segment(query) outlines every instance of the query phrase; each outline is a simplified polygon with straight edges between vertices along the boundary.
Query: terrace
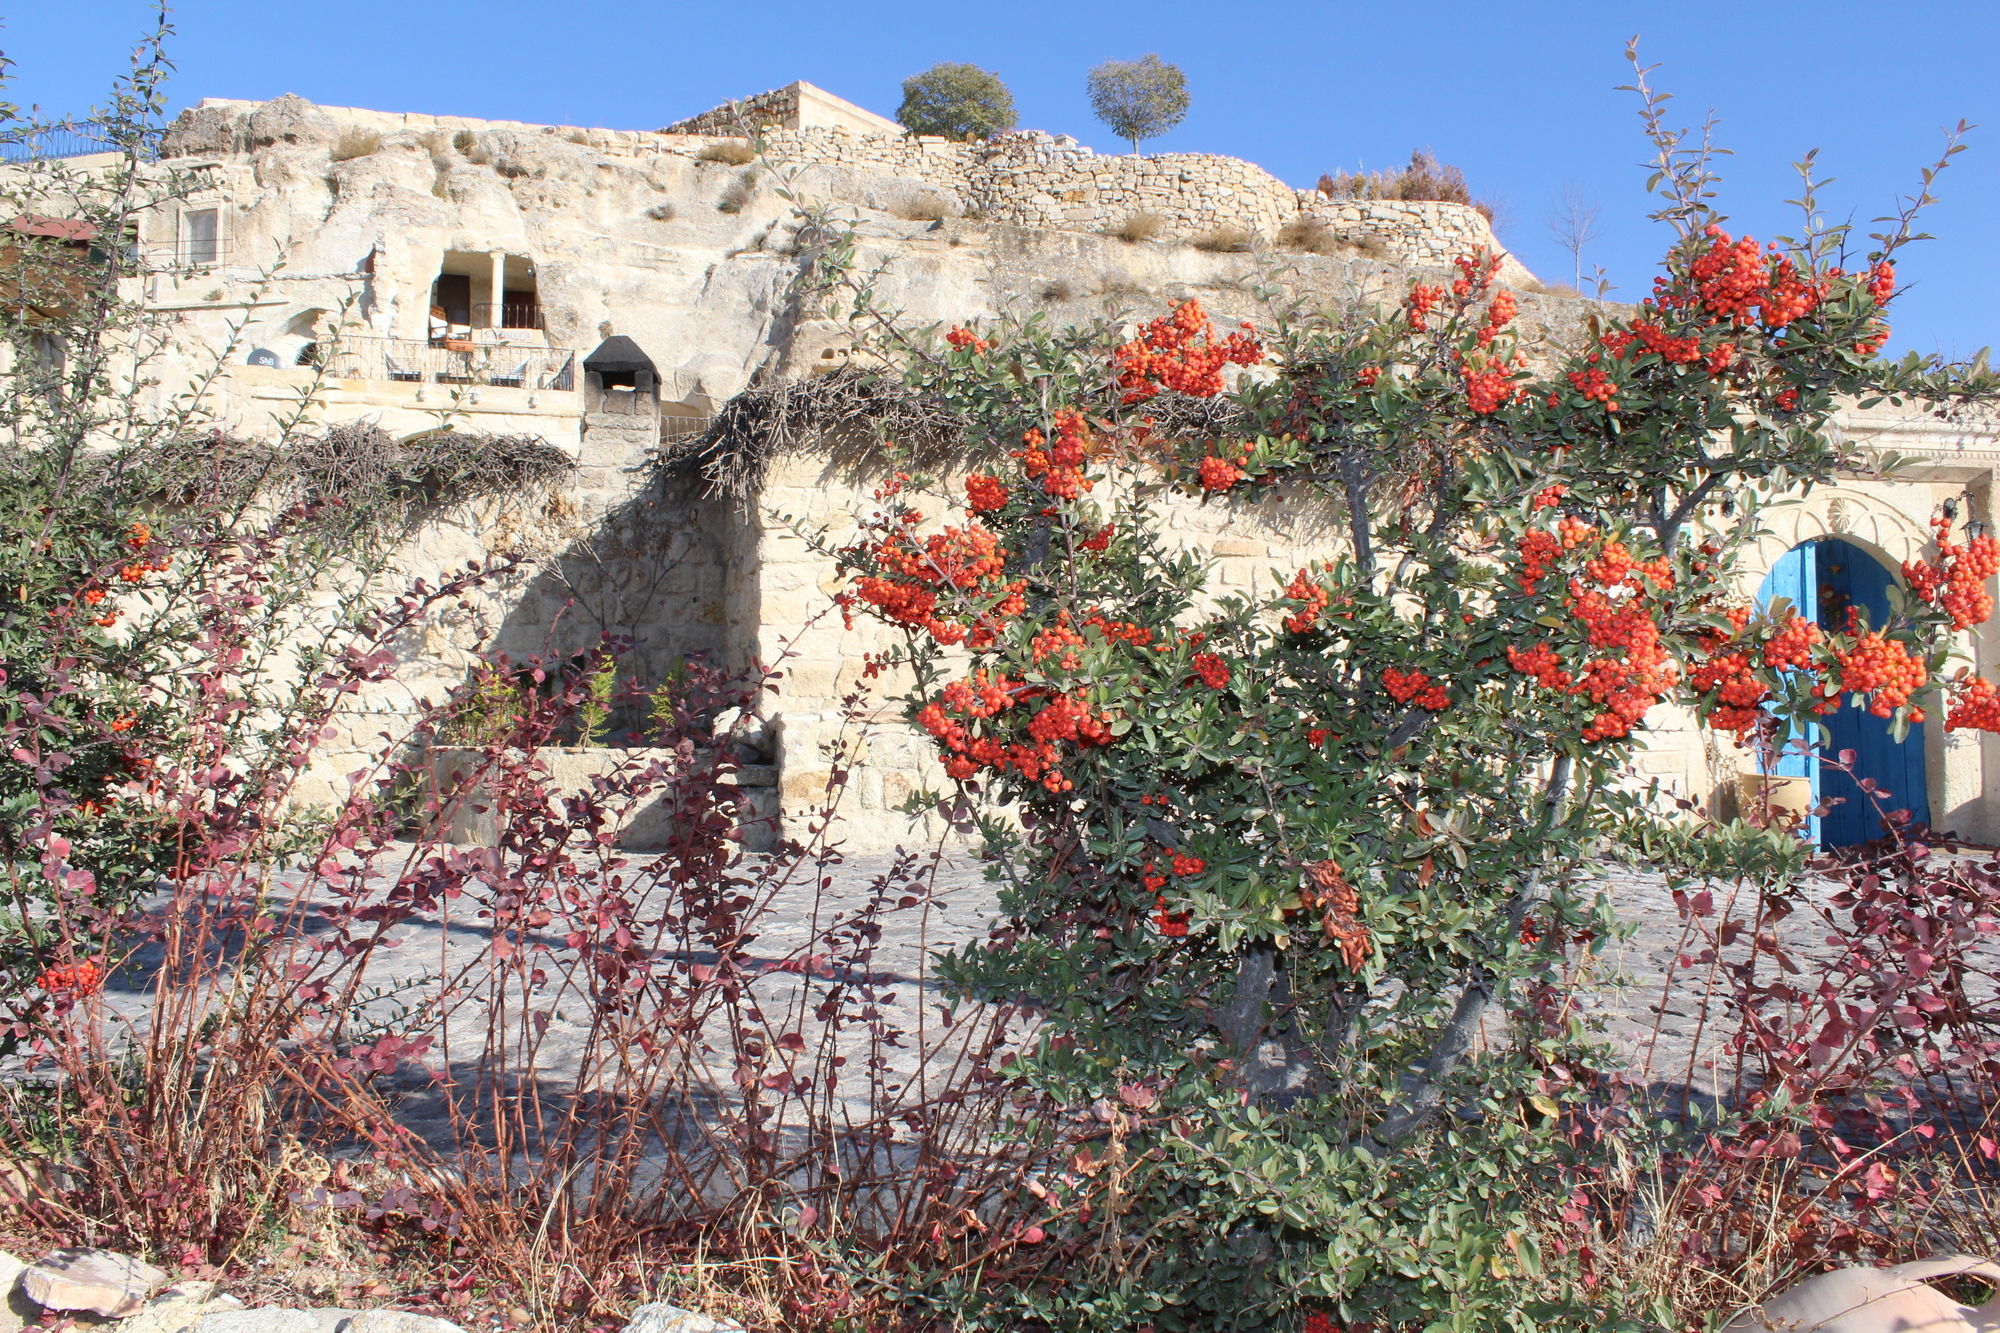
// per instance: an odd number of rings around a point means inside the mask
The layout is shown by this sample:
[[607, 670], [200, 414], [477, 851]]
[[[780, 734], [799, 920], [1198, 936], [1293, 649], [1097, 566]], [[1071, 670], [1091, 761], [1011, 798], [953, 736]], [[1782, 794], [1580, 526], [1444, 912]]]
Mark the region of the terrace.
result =
[[316, 341], [316, 357], [334, 377], [407, 383], [565, 391], [576, 389], [578, 356], [574, 349], [503, 343], [440, 345], [421, 340], [344, 336]]

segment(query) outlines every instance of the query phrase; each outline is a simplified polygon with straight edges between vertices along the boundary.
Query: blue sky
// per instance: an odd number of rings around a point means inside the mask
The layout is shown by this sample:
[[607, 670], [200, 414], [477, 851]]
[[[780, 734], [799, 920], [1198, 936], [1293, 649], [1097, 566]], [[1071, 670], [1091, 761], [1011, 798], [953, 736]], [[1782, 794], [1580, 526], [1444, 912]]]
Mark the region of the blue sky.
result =
[[[1185, 68], [1194, 102], [1185, 123], [1147, 149], [1242, 156], [1303, 187], [1328, 170], [1391, 166], [1421, 146], [1463, 169], [1475, 192], [1497, 206], [1502, 238], [1544, 278], [1566, 278], [1571, 264], [1546, 225], [1560, 192], [1573, 186], [1599, 208], [1601, 236], [1586, 253], [1628, 297], [1644, 293], [1665, 234], [1646, 218], [1644, 155], [1622, 44], [1635, 34], [1683, 118], [1719, 115], [1725, 177], [1721, 202], [1739, 228], [1764, 238], [1792, 224], [1796, 155], [1818, 146], [1828, 213], [1866, 223], [1883, 212], [1941, 147], [1941, 130], [1962, 118], [1981, 124], [1940, 184], [1925, 228], [1938, 236], [1905, 259], [1894, 346], [1963, 355], [2000, 337], [2000, 261], [1993, 243], [2000, 200], [2000, 11], [1990, 1], [1926, 0], [1900, 5], [1682, 1], [1670, 6], [1560, 0], [1430, 4], [1039, 0], [978, 4], [768, 0], [752, 3], [351, 0], [309, 6], [274, 0], [188, 0], [174, 12], [175, 106], [209, 96], [264, 98], [291, 91], [319, 103], [625, 128], [653, 128], [727, 99], [803, 78], [885, 114], [894, 114], [903, 77], [944, 59], [996, 68], [1015, 91], [1023, 125], [1072, 134], [1106, 152], [1124, 147], [1091, 117], [1082, 86], [1091, 65], [1153, 51]], [[147, 21], [139, 0], [38, 0], [0, 10], [0, 47], [16, 62], [11, 97], [60, 113], [86, 111]]]

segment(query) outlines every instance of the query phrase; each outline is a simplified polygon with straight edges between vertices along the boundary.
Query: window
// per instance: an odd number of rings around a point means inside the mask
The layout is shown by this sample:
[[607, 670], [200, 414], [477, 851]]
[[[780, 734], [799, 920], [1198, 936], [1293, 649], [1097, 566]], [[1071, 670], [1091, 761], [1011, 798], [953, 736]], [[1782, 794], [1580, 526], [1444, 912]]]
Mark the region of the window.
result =
[[191, 266], [212, 265], [219, 261], [219, 209], [211, 208], [183, 211], [181, 245], [183, 262]]

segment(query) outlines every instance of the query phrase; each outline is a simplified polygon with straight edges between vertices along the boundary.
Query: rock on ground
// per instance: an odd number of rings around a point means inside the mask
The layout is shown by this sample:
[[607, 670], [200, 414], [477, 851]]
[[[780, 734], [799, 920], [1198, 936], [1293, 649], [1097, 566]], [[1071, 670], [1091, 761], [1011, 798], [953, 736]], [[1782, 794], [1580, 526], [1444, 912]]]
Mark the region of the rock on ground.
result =
[[635, 1309], [623, 1333], [745, 1333], [741, 1325], [663, 1303], [653, 1303]]
[[190, 1326], [185, 1333], [466, 1333], [460, 1326], [433, 1317], [395, 1310], [354, 1311], [334, 1308], [294, 1309], [270, 1308], [239, 1310], [207, 1315]]
[[168, 1274], [137, 1258], [99, 1249], [74, 1248], [53, 1251], [26, 1269], [20, 1282], [27, 1297], [45, 1309], [66, 1312], [86, 1312], [114, 1318], [136, 1313], [151, 1294], [168, 1281]]

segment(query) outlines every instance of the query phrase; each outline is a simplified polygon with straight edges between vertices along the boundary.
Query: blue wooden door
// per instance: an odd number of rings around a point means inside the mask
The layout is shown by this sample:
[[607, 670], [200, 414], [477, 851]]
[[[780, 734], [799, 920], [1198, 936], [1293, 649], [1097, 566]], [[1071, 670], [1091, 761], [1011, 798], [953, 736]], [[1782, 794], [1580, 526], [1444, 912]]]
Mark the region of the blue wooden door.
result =
[[[1823, 765], [1817, 794], [1841, 801], [1824, 816], [1821, 844], [1828, 847], [1846, 846], [1882, 836], [1882, 812], [1906, 809], [1925, 824], [1929, 822], [1922, 725], [1911, 726], [1902, 742], [1895, 741], [1889, 722], [1851, 703], [1824, 719], [1828, 735], [1824, 753], [1836, 757], [1845, 751], [1855, 752], [1851, 773], [1831, 764]], [[1818, 615], [1824, 629], [1844, 627], [1850, 606], [1860, 609], [1870, 626], [1880, 627], [1890, 616], [1888, 593], [1893, 576], [1868, 552], [1837, 537], [1814, 542]], [[1872, 779], [1878, 788], [1873, 800], [1857, 784], [1860, 779]]]
[[[1779, 600], [1787, 601], [1798, 615], [1818, 623], [1815, 543], [1805, 543], [1786, 552], [1776, 563], [1759, 588], [1757, 602], [1760, 609], [1766, 609]], [[1761, 771], [1778, 775], [1810, 778], [1814, 807], [1820, 800], [1820, 766], [1817, 753], [1803, 747], [1814, 738], [1795, 726], [1782, 740], [1779, 752], [1762, 764]], [[1817, 845], [1821, 836], [1821, 819], [1815, 814], [1808, 819], [1806, 836]]]
[[[1911, 726], [1903, 742], [1894, 741], [1890, 723], [1849, 702], [1822, 720], [1824, 734], [1809, 737], [1817, 743], [1809, 752], [1798, 746], [1799, 734], [1790, 736], [1768, 772], [1810, 778], [1815, 805], [1831, 797], [1840, 800], [1825, 815], [1812, 818], [1806, 833], [1820, 847], [1844, 847], [1882, 835], [1881, 811], [1907, 809], [1925, 823], [1929, 818], [1922, 725]], [[1888, 592], [1894, 576], [1866, 551], [1836, 537], [1804, 543], [1783, 555], [1759, 588], [1758, 603], [1764, 607], [1783, 597], [1799, 612], [1829, 630], [1844, 628], [1850, 607], [1860, 608], [1871, 626], [1881, 626], [1889, 616]], [[1823, 755], [1839, 755], [1848, 750], [1856, 755], [1850, 772], [1821, 761]], [[1857, 784], [1871, 779], [1878, 789], [1873, 800]]]

